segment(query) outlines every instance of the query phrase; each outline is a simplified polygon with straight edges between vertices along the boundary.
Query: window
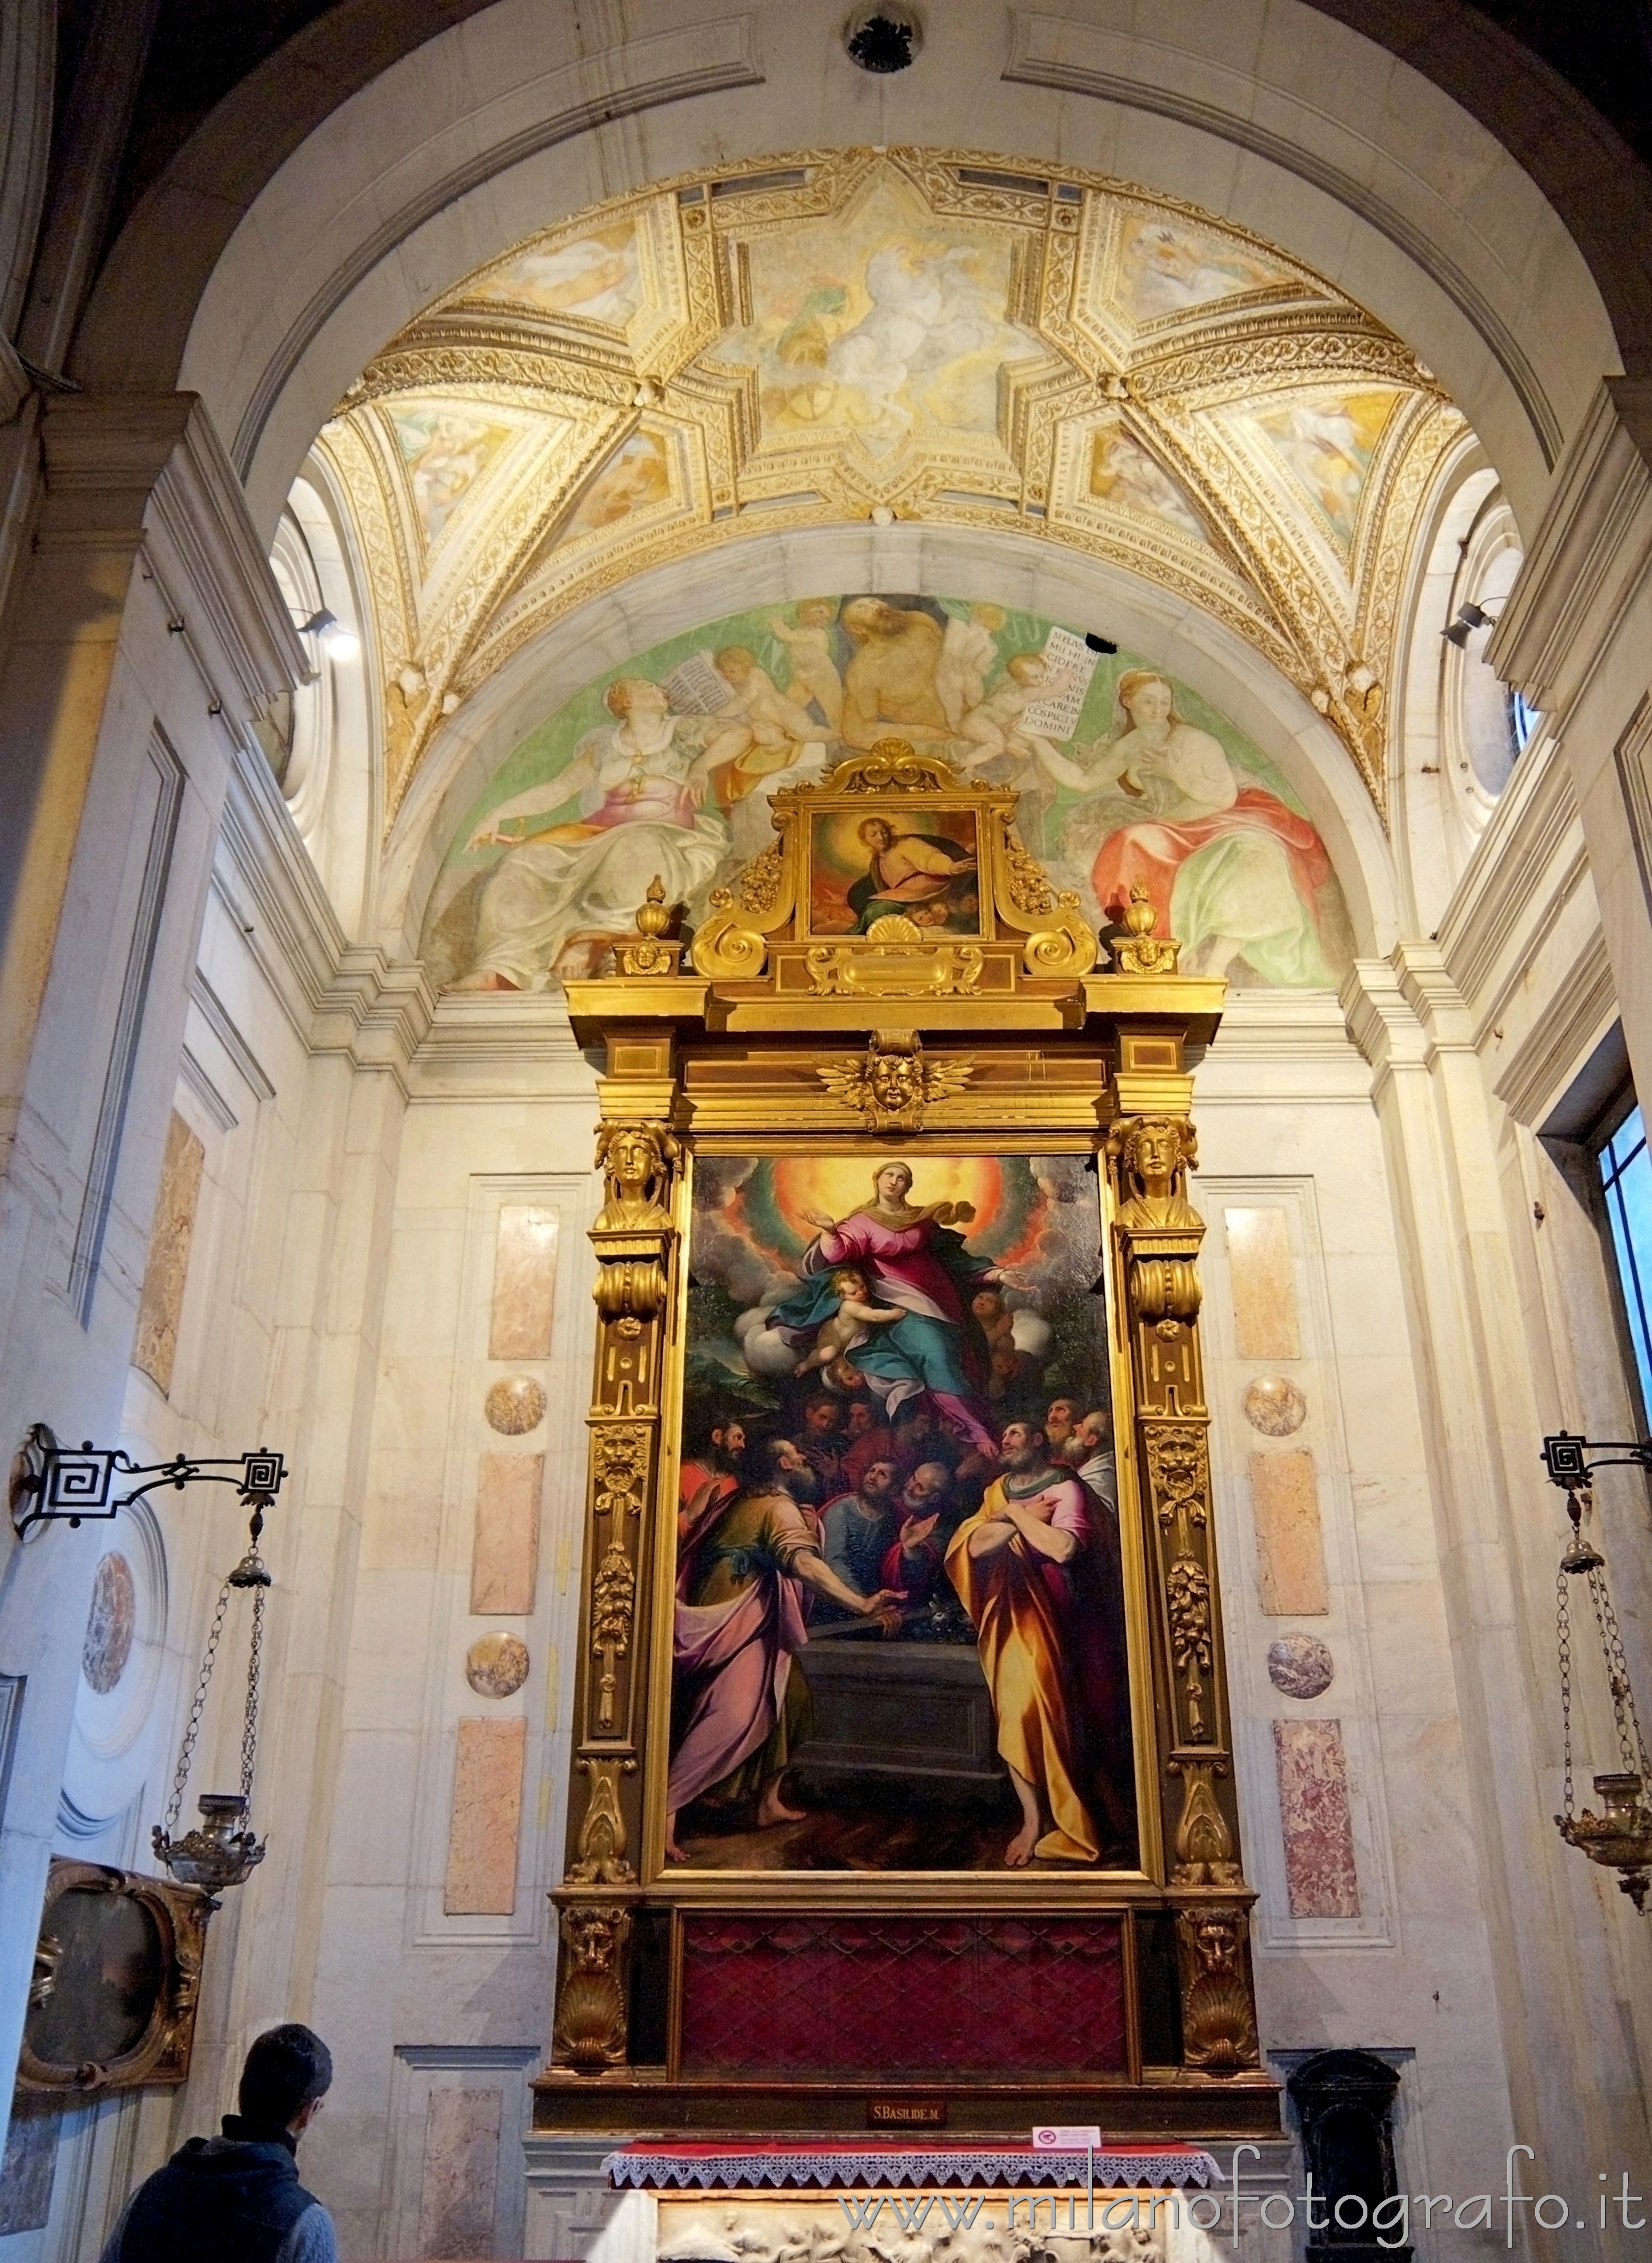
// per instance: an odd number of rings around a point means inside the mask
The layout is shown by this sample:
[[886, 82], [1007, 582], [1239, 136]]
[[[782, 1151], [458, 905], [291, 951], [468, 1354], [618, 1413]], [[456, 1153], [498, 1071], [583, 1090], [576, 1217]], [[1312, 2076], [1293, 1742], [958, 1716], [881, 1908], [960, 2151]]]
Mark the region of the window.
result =
[[1652, 1324], [1648, 1300], [1652, 1294], [1652, 1160], [1641, 1107], [1637, 1104], [1602, 1146], [1598, 1159], [1625, 1311], [1636, 1364], [1643, 1407], [1652, 1408]]

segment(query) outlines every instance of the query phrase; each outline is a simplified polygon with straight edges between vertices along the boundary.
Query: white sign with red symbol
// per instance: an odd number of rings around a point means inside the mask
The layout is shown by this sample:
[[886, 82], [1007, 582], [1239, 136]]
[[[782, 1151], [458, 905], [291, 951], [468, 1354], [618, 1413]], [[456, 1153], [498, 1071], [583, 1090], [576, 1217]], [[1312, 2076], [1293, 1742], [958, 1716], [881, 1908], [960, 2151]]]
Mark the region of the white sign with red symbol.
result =
[[1042, 2125], [1032, 2130], [1032, 2148], [1037, 2151], [1070, 2151], [1099, 2150], [1102, 2143], [1099, 2127], [1071, 2125]]

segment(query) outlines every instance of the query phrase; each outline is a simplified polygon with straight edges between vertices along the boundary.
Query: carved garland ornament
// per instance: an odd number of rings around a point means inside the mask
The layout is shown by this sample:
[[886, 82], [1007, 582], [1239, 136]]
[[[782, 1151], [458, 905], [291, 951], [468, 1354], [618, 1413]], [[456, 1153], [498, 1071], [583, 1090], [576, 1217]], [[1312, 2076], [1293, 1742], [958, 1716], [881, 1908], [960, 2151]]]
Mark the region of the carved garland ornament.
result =
[[650, 1432], [640, 1424], [598, 1429], [593, 1435], [592, 1454], [597, 1488], [593, 1501], [593, 1519], [609, 1519], [609, 1540], [596, 1569], [591, 1589], [591, 1649], [600, 1667], [597, 1724], [599, 1732], [611, 1732], [615, 1724], [619, 1667], [629, 1651], [634, 1616], [636, 1574], [626, 1542], [627, 1520], [640, 1516], [650, 1450]]

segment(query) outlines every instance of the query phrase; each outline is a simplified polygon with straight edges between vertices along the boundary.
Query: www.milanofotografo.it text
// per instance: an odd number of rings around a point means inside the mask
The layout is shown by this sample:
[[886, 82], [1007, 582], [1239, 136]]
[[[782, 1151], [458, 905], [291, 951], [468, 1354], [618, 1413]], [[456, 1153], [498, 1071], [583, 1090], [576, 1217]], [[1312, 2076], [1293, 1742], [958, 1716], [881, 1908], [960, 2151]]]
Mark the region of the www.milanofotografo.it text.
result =
[[1225, 2228], [1238, 2236], [1242, 2204], [1257, 2205], [1262, 2223], [1277, 2230], [1301, 2223], [1311, 2230], [1369, 2231], [1380, 2247], [1409, 2246], [1414, 2225], [1504, 2232], [1506, 2245], [1512, 2249], [1524, 2209], [1544, 2228], [1646, 2228], [1642, 2195], [1631, 2190], [1629, 2173], [1597, 2172], [1598, 2191], [1589, 2194], [1525, 2192], [1518, 2159], [1536, 2160], [1532, 2147], [1511, 2146], [1505, 2158], [1502, 2192], [1466, 2195], [1395, 2193], [1372, 2204], [1358, 2194], [1344, 2194], [1330, 2203], [1308, 2178], [1301, 2193], [1244, 2191], [1239, 2156], [1260, 2156], [1257, 2148], [1243, 2144], [1234, 2150], [1227, 2192], [1075, 2192], [997, 2195], [964, 2193], [838, 2195], [852, 2230], [871, 2230], [887, 2205], [903, 2235], [913, 2238], [936, 2210], [948, 2230], [1042, 2230], [1050, 2234], [1179, 2229], [1184, 2222], [1206, 2232]]

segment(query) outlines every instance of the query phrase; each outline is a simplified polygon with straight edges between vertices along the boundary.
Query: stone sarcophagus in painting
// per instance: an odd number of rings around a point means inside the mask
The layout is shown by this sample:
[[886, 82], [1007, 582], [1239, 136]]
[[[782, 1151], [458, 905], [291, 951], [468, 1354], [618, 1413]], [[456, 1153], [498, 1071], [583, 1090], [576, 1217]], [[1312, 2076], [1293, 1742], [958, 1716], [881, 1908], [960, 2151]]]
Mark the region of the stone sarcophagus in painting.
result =
[[1216, 1028], [1222, 984], [1184, 976], [1144, 893], [1101, 941], [1018, 838], [1014, 797], [890, 741], [773, 799], [775, 835], [685, 942], [657, 888], [605, 974], [569, 984], [576, 1030], [604, 1052], [593, 1391], [578, 1704], [553, 2060], [536, 2088], [541, 2128], [863, 2128], [872, 2101], [945, 2093], [954, 2128], [1012, 2130], [1062, 2107], [1117, 2131], [1277, 2129], [1277, 2090], [1259, 2068], [1228, 1733], [1200, 1356], [1190, 1064]]

